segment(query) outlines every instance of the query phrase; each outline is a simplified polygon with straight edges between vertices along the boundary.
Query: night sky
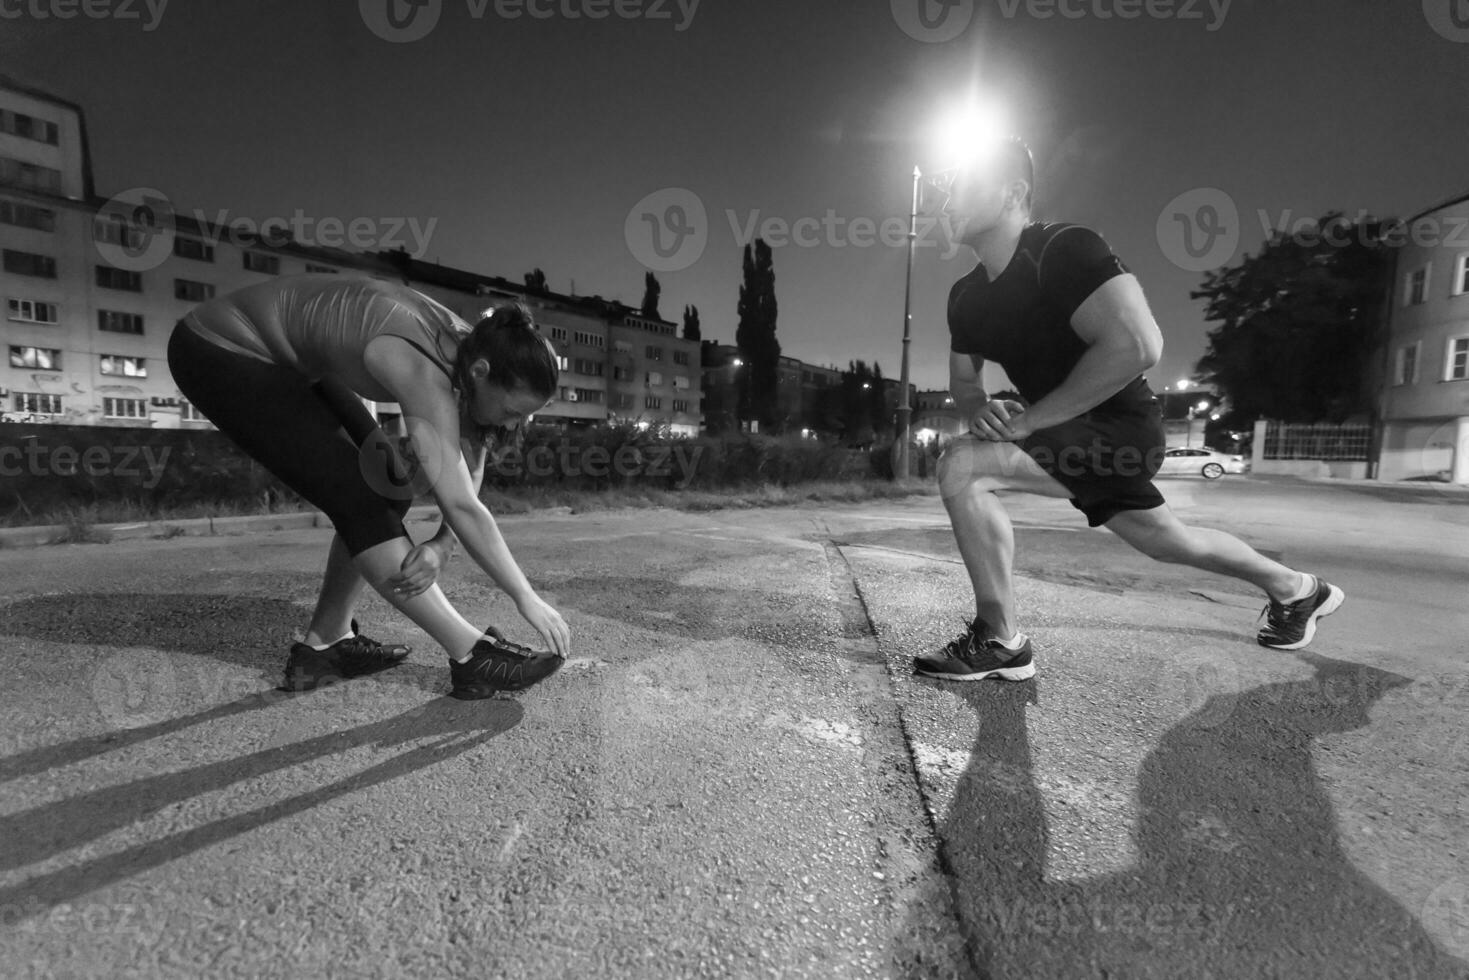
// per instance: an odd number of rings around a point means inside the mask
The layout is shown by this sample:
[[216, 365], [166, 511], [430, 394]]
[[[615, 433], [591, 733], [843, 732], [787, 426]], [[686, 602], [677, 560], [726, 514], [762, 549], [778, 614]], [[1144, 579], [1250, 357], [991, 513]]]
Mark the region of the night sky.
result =
[[[53, 0], [0, 0], [0, 70], [85, 106], [101, 195], [143, 185], [163, 190], [178, 208], [246, 217], [368, 218], [383, 239], [400, 218], [433, 224], [424, 258], [514, 280], [540, 266], [554, 290], [641, 302], [648, 226], [633, 207], [673, 220], [671, 187], [693, 192], [708, 219], [686, 211], [684, 247], [661, 282], [664, 317], [698, 304], [706, 339], [734, 340], [741, 242], [732, 224], [813, 219], [814, 236], [775, 249], [782, 350], [817, 364], [877, 359], [888, 376], [898, 375], [906, 253], [900, 241], [853, 231], [904, 218], [914, 165], [937, 165], [931, 138], [938, 116], [972, 90], [1000, 101], [1038, 158], [1038, 218], [1091, 224], [1140, 277], [1168, 340], [1155, 388], [1187, 375], [1205, 344], [1201, 304], [1187, 297], [1203, 276], [1172, 261], [1180, 246], [1158, 238], [1159, 221], [1181, 236], [1184, 221], [1163, 212], [1182, 193], [1207, 187], [1187, 205], [1232, 201], [1240, 221], [1216, 226], [1216, 240], [1252, 252], [1283, 211], [1305, 217], [1334, 209], [1406, 216], [1469, 191], [1469, 31], [1454, 25], [1451, 0], [1153, 0], [1162, 17], [1117, 18], [1130, 0], [922, 0], [714, 0], [621, 0], [596, 21], [597, 0], [523, 0], [497, 13], [495, 0], [443, 0], [437, 24], [420, 40], [392, 44], [367, 26], [389, 0], [172, 0], [159, 16], [143, 0], [89, 1], [120, 16], [58, 20]], [[932, 234], [919, 252], [914, 289], [913, 379], [924, 388], [946, 385], [945, 295], [973, 261]], [[925, 41], [914, 8], [928, 2], [934, 30]], [[418, 246], [407, 228], [386, 245]]]

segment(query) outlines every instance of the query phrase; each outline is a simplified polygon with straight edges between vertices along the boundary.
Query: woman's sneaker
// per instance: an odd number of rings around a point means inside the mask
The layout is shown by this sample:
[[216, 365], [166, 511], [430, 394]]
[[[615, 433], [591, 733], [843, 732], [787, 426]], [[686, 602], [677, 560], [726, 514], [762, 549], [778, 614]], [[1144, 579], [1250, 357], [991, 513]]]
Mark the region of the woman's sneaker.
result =
[[352, 636], [319, 651], [306, 644], [298, 642], [292, 645], [285, 669], [285, 678], [280, 690], [303, 692], [343, 680], [373, 674], [397, 666], [406, 660], [412, 648], [401, 644], [384, 644], [362, 635], [355, 619], [351, 623]]
[[993, 676], [1010, 681], [1020, 681], [1032, 678], [1035, 674], [1031, 640], [1027, 637], [1020, 648], [1013, 650], [988, 637], [989, 628], [982, 620], [976, 619], [965, 632], [957, 637], [935, 654], [914, 658], [914, 674], [955, 681], [978, 681]]
[[450, 696], [457, 699], [468, 700], [488, 698], [498, 692], [524, 690], [555, 673], [563, 663], [562, 658], [553, 652], [535, 650], [506, 640], [496, 632], [488, 631], [472, 648], [470, 658], [464, 662], [450, 661], [452, 688]]
[[1256, 634], [1259, 645], [1282, 650], [1296, 650], [1307, 646], [1315, 635], [1317, 620], [1336, 611], [1345, 599], [1343, 590], [1315, 576], [1316, 586], [1312, 593], [1299, 601], [1284, 603], [1271, 600], [1262, 612], [1268, 623]]

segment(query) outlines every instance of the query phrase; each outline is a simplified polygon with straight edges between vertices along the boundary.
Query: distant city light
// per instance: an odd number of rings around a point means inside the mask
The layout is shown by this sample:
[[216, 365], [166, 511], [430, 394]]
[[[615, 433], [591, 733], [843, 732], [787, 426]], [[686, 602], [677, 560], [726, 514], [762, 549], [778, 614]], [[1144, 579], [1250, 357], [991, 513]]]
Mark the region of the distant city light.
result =
[[1209, 408], [1210, 403], [1206, 400], [1202, 400], [1196, 405], [1196, 410], [1201, 412]]
[[1189, 379], [1183, 379], [1178, 381], [1176, 386], [1179, 391], [1186, 391], [1190, 384]]
[[739, 358], [734, 358], [731, 362], [732, 365], [737, 367], [742, 366], [744, 362]]

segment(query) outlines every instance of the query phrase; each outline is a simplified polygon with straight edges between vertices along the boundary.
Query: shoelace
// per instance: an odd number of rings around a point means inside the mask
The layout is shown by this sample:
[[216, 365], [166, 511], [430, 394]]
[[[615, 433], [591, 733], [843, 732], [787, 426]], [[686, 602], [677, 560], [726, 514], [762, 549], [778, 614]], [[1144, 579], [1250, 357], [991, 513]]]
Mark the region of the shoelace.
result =
[[1304, 600], [1288, 603], [1278, 602], [1272, 599], [1268, 601], [1257, 618], [1256, 623], [1265, 618], [1266, 624], [1261, 632], [1268, 636], [1283, 636], [1297, 616], [1297, 608], [1304, 609]]
[[952, 657], [966, 651], [972, 653], [976, 651], [974, 628], [972, 624], [965, 631], [952, 640], [941, 649], [944, 656]]

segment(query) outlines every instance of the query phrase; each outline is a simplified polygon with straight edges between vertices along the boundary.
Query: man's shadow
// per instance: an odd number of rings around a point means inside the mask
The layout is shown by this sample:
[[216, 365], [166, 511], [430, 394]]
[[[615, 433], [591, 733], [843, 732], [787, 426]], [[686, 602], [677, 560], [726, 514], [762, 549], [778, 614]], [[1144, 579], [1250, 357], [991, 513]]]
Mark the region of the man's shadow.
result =
[[[457, 756], [516, 726], [524, 713], [516, 701], [464, 703], [442, 698], [425, 702], [395, 716], [350, 729], [94, 791], [0, 817], [0, 870], [12, 871], [52, 857], [140, 821], [172, 805], [247, 780], [365, 746], [405, 750], [365, 770], [297, 796], [35, 877], [15, 886], [0, 888], [0, 908], [25, 918], [129, 876], [344, 795], [366, 789]], [[291, 604], [276, 600], [197, 595], [139, 596], [85, 595], [25, 599], [0, 609], [0, 636], [19, 636], [51, 642], [143, 646], [206, 656], [237, 665], [261, 666], [272, 680], [279, 674], [281, 655], [277, 649], [251, 649], [216, 643], [209, 621], [221, 615], [266, 634], [278, 625]], [[122, 729], [21, 752], [0, 761], [0, 782], [44, 772], [146, 740], [279, 703], [282, 698], [311, 698], [312, 694], [284, 695], [266, 690], [200, 711], [133, 729]], [[380, 683], [376, 677], [353, 680], [353, 684]]]
[[1168, 731], [1142, 764], [1138, 790], [1137, 865], [1081, 881], [1047, 882], [1044, 871], [1050, 835], [1032, 764], [1025, 712], [1039, 697], [1036, 681], [1013, 685], [964, 685], [959, 693], [976, 711], [980, 732], [940, 832], [961, 922], [974, 964], [987, 977], [1243, 978], [1469, 978], [1465, 964], [1442, 950], [1407, 910], [1350, 862], [1338, 838], [1332, 806], [1311, 763], [1311, 742], [1318, 736], [1365, 728], [1372, 703], [1409, 680], [1374, 668], [1301, 654], [1315, 670], [1309, 681], [1273, 684], [1211, 701]]

